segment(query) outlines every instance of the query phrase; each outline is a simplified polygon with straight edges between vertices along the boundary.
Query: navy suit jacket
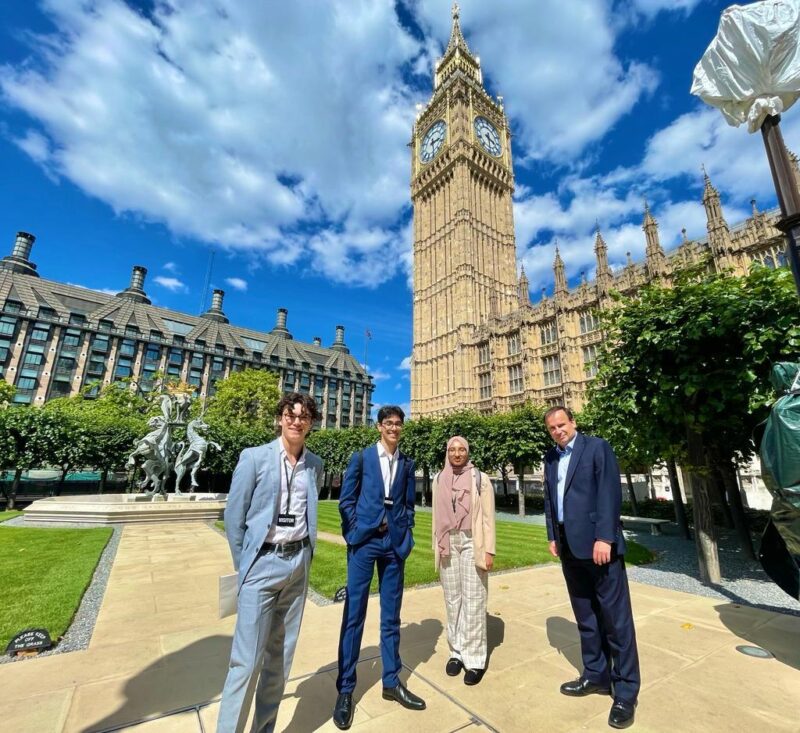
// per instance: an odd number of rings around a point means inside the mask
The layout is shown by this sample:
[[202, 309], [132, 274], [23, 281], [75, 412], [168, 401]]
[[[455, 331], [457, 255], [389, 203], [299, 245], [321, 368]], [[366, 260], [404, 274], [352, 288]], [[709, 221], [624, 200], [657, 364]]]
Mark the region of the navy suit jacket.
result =
[[342, 533], [348, 545], [359, 545], [371, 537], [380, 524], [385, 512], [392, 544], [397, 554], [403, 559], [407, 558], [414, 545], [412, 530], [414, 525], [416, 485], [414, 461], [400, 452], [390, 493], [394, 505], [389, 508], [384, 508], [384, 485], [376, 444], [364, 450], [353, 454], [346, 469], [339, 500], [339, 509], [342, 521]]
[[[576, 558], [592, 559], [594, 542], [599, 539], [611, 542], [619, 555], [624, 554], [626, 545], [621, 528], [621, 486], [619, 466], [610, 445], [604, 439], [584, 435], [577, 432], [565, 482], [564, 501], [564, 528], [570, 549]], [[549, 541], [556, 541], [561, 555], [557, 508], [558, 464], [560, 459], [554, 446], [545, 456], [544, 481], [545, 509], [548, 537]]]

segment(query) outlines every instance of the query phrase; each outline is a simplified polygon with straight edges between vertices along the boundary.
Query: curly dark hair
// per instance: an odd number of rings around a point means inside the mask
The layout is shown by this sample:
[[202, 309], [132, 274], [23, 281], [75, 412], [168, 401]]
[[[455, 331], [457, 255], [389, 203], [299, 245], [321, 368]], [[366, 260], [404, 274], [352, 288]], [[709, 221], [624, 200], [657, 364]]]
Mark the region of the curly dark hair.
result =
[[277, 405], [275, 414], [278, 418], [282, 417], [285, 410], [293, 411], [295, 405], [299, 403], [303, 412], [310, 417], [312, 422], [318, 420], [320, 416], [319, 410], [316, 401], [309, 395], [296, 392], [292, 392], [284, 395], [280, 400]]

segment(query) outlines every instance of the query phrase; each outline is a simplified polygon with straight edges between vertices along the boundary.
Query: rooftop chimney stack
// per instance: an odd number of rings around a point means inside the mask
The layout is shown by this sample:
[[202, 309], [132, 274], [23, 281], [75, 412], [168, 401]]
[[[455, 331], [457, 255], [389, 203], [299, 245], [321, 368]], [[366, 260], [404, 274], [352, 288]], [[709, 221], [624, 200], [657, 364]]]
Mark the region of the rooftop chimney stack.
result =
[[147, 297], [144, 288], [144, 284], [147, 271], [145, 267], [138, 265], [133, 266], [129, 287], [117, 294], [116, 297], [131, 300], [138, 303], [150, 304], [151, 302]]
[[211, 306], [206, 312], [201, 315], [201, 317], [209, 320], [213, 320], [222, 323], [228, 323], [229, 321], [222, 309], [224, 296], [224, 291], [220, 289], [213, 289]]
[[30, 255], [33, 244], [36, 239], [34, 235], [23, 231], [18, 231], [11, 254], [0, 260], [0, 270], [8, 270], [18, 273], [38, 277], [36, 270], [36, 265], [30, 261]]
[[349, 353], [349, 350], [345, 344], [344, 339], [344, 326], [338, 324], [335, 329], [335, 339], [331, 349], [345, 353]]
[[317, 336], [313, 336], [313, 345], [316, 346], [321, 346], [321, 337]]
[[275, 326], [270, 332], [270, 334], [279, 338], [285, 338], [290, 339], [293, 337], [287, 328], [287, 318], [288, 312], [286, 308], [279, 308], [277, 311]]

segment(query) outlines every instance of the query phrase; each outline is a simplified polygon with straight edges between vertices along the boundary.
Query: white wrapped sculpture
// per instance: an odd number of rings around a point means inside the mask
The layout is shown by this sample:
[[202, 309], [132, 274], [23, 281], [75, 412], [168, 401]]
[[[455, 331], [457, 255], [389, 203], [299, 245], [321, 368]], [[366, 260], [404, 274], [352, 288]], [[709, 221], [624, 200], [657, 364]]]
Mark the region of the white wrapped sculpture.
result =
[[800, 95], [800, 0], [765, 0], [744, 6], [733, 5], [723, 12], [717, 34], [695, 68], [691, 93], [697, 95], [710, 105], [719, 108], [730, 125], [738, 126], [746, 122], [750, 133], [758, 130], [768, 115], [776, 116], [791, 107]]

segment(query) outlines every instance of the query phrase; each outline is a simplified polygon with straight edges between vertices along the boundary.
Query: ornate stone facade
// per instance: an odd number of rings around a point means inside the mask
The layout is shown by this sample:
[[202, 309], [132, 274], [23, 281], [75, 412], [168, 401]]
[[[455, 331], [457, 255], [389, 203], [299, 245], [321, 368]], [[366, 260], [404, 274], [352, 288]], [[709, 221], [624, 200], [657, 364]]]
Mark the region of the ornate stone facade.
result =
[[[450, 42], [436, 69], [433, 97], [418, 118], [413, 130], [411, 195], [414, 207], [414, 342], [411, 377], [411, 408], [413, 417], [442, 415], [465, 407], [485, 412], [508, 410], [527, 401], [549, 404], [565, 403], [578, 410], [584, 405], [602, 336], [596, 311], [609, 306], [611, 290], [629, 294], [656, 278], [668, 284], [674, 268], [710, 256], [711, 267], [743, 274], [755, 259], [773, 267], [785, 265], [785, 237], [775, 226], [779, 211], [759, 212], [753, 202], [753, 216], [730, 228], [723, 215], [718, 192], [705, 174], [703, 202], [707, 217], [707, 237], [685, 241], [675, 249], [665, 253], [660, 241], [657, 223], [645, 203], [643, 225], [646, 248], [645, 262], [635, 264], [628, 253], [628, 264], [616, 273], [609, 268], [606, 244], [598, 227], [595, 240], [596, 278], [569, 289], [562, 258], [556, 249], [553, 294], [532, 305], [524, 268], [517, 279], [512, 200], [514, 185], [509, 130], [501, 99], [492, 100], [483, 88], [479, 61], [471, 54], [461, 32], [456, 5]], [[501, 149], [493, 148], [477, 121], [483, 118], [495, 128]], [[435, 132], [445, 122], [440, 142]]]

